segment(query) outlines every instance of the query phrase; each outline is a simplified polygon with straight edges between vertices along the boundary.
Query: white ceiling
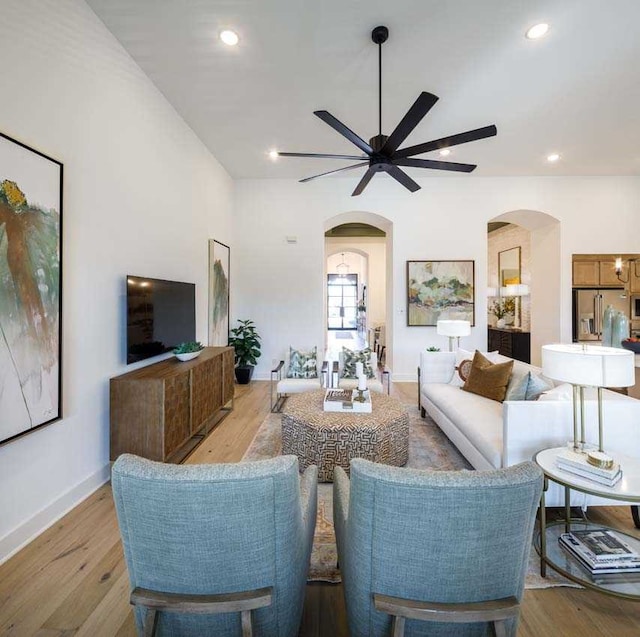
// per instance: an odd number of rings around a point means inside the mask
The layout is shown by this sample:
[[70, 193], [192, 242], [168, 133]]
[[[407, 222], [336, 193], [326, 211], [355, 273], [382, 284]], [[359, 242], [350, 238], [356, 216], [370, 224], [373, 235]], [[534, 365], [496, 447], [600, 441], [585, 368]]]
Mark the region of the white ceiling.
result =
[[[640, 175], [640, 0], [309, 0], [88, 0], [89, 4], [234, 178], [300, 178], [354, 163], [348, 161], [286, 158], [270, 161], [267, 151], [361, 153], [312, 113], [325, 108], [365, 139], [377, 134], [377, 47], [370, 39], [370, 30], [381, 23], [389, 27], [390, 39], [383, 47], [383, 132], [389, 134], [421, 91], [430, 91], [441, 98], [402, 146], [406, 146], [495, 123], [499, 136], [455, 147], [448, 160], [479, 164], [473, 175]], [[523, 38], [526, 28], [543, 20], [552, 26], [547, 37], [534, 42]], [[227, 47], [218, 40], [219, 31], [231, 27], [241, 35], [238, 47]], [[408, 168], [411, 177], [442, 176], [443, 172]], [[562, 154], [561, 162], [551, 165], [544, 158], [553, 151]], [[437, 158], [437, 152], [421, 156]]]

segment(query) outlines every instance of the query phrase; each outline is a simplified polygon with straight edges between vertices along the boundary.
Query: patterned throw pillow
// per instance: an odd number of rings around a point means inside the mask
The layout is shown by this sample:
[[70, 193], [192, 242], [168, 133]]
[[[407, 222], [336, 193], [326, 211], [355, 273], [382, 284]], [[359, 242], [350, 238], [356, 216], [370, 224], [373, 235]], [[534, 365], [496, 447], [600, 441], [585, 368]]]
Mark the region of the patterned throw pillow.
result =
[[297, 378], [312, 379], [318, 377], [317, 370], [317, 346], [309, 351], [296, 350], [290, 346], [289, 363], [289, 367], [287, 371], [287, 378]]
[[342, 348], [344, 361], [342, 373], [342, 378], [347, 378], [356, 379], [356, 363], [359, 362], [363, 363], [363, 372], [367, 378], [375, 378], [375, 373], [371, 365], [371, 349], [367, 348], [359, 351], [353, 351], [343, 346]]

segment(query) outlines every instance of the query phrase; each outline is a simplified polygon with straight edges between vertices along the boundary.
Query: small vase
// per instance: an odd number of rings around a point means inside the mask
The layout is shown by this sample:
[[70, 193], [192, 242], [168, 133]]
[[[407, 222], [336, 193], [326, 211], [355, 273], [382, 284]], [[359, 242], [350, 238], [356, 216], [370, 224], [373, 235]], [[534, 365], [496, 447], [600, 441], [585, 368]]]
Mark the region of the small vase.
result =
[[603, 314], [602, 333], [602, 345], [608, 347], [612, 346], [612, 334], [613, 318], [615, 311], [613, 305], [609, 304], [605, 309]]
[[504, 328], [506, 324], [506, 322], [504, 318], [499, 318], [496, 323], [496, 327], [500, 328]]
[[[620, 348], [622, 348], [622, 341], [628, 339], [630, 334], [629, 327], [629, 319], [624, 313], [614, 310], [612, 322], [611, 339], [610, 346]], [[603, 339], [603, 345], [605, 344]]]

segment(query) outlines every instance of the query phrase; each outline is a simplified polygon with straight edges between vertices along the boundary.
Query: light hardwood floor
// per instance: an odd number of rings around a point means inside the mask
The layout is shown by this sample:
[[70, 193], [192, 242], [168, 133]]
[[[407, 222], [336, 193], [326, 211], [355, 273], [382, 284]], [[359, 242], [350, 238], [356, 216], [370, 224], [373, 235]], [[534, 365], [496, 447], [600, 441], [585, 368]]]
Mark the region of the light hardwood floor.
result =
[[[0, 634], [14, 637], [123, 636], [136, 635], [128, 599], [129, 587], [110, 489], [106, 484], [7, 562], [0, 566]], [[638, 637], [640, 633], [640, 603], [622, 600], [583, 590], [558, 588], [525, 592], [518, 637]], [[240, 460], [269, 409], [269, 383], [255, 381], [249, 386], [237, 387], [234, 410], [191, 455], [187, 462], [231, 462]], [[341, 585], [311, 584], [307, 586], [306, 602], [300, 635], [305, 637], [348, 636]], [[628, 507], [609, 507], [591, 511], [598, 520], [634, 532]], [[417, 386], [414, 382], [394, 385], [392, 394], [412, 402], [416, 399]]]

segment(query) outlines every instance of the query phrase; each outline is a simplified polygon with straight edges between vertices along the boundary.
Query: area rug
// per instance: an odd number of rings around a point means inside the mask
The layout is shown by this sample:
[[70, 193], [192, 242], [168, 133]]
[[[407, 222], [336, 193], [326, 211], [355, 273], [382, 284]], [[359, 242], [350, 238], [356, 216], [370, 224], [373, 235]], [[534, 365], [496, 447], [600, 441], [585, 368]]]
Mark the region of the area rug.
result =
[[[408, 467], [421, 469], [450, 470], [471, 469], [471, 466], [429, 417], [421, 419], [417, 406], [405, 404], [410, 417], [410, 438]], [[337, 554], [333, 524], [332, 497], [333, 484], [318, 484], [318, 506], [316, 527], [308, 581], [341, 582], [339, 570], [337, 566]], [[270, 458], [281, 454], [281, 414], [269, 414], [262, 423], [242, 460], [257, 460]], [[547, 568], [547, 578], [542, 578], [539, 573], [539, 557], [532, 546], [524, 588], [535, 589], [563, 586], [579, 587]]]

